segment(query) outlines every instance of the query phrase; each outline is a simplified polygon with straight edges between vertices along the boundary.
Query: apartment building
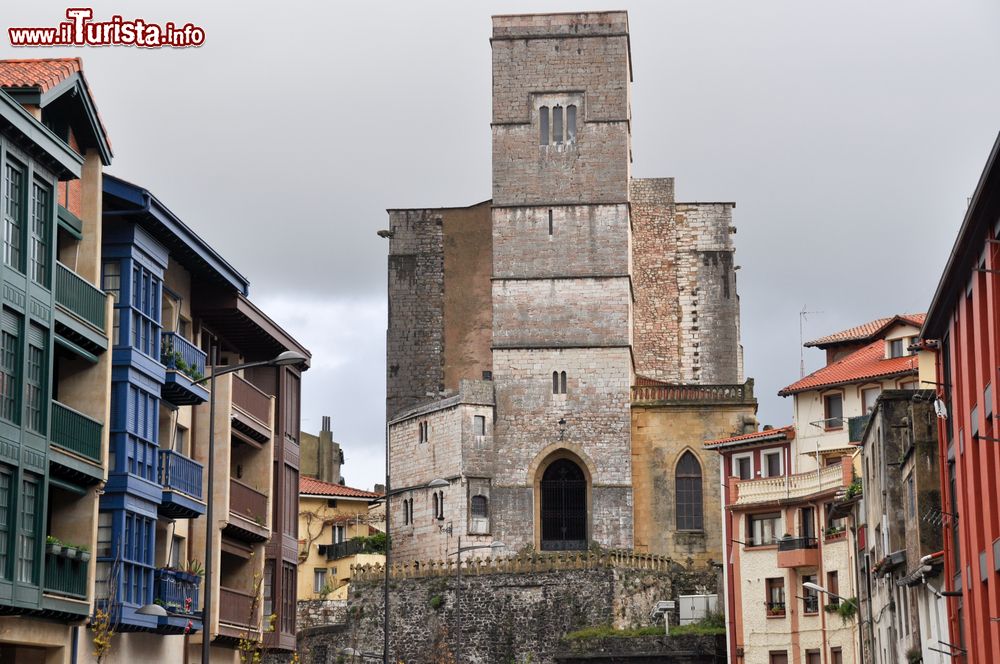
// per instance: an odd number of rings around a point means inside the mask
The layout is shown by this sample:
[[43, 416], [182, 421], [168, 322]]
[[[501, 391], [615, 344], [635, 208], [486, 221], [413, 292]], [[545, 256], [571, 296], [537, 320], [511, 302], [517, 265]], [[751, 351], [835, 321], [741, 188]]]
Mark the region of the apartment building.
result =
[[[102, 498], [97, 553], [99, 594], [112, 608], [120, 638], [111, 650], [114, 662], [155, 655], [179, 662], [186, 646], [196, 658], [206, 631], [213, 644], [212, 661], [234, 661], [239, 638], [262, 637], [270, 648], [294, 649], [295, 617], [299, 396], [300, 367], [257, 367], [221, 376], [216, 380], [215, 457], [209, 460], [210, 395], [206, 386], [213, 352], [219, 367], [267, 360], [286, 350], [308, 352], [247, 299], [249, 282], [147, 189], [109, 175], [104, 185], [103, 288], [115, 297], [111, 460], [108, 483]], [[215, 464], [214, 493], [215, 525], [202, 518], [209, 495], [203, 480], [208, 463]], [[206, 590], [196, 572], [204, 565], [206, 536], [212, 540], [214, 575], [212, 587]], [[212, 592], [212, 611], [203, 624], [198, 613], [206, 592]], [[165, 607], [167, 616], [149, 615], [141, 609], [151, 603]], [[165, 634], [184, 635], [184, 639], [157, 638]], [[270, 614], [276, 614], [272, 631], [268, 631]]]
[[348, 599], [352, 565], [384, 564], [385, 558], [384, 531], [371, 526], [372, 516], [368, 508], [382, 495], [308, 477], [301, 477], [299, 499], [299, 533], [301, 545], [299, 559], [298, 600], [327, 599]]
[[31, 663], [69, 662], [75, 635], [81, 633], [93, 609], [94, 553], [98, 523], [98, 491], [106, 476], [109, 410], [111, 299], [98, 287], [100, 276], [102, 175], [113, 154], [78, 59], [0, 61], [0, 212], [3, 222], [3, 258], [0, 264], [0, 375], [0, 615], [0, 660]]
[[1000, 661], [1000, 522], [1000, 448], [994, 415], [1000, 411], [995, 383], [1000, 362], [1000, 329], [998, 325], [997, 275], [1000, 270], [1000, 140], [998, 136], [968, 206], [956, 240], [936, 290], [920, 335], [921, 346], [934, 354], [936, 375], [933, 379], [940, 403], [938, 424], [942, 523], [944, 532], [945, 589], [948, 605], [948, 635], [940, 649], [950, 655], [950, 661], [962, 663]]
[[778, 392], [793, 399], [794, 425], [708, 441], [704, 447], [719, 452], [723, 474], [723, 534], [726, 553], [726, 606], [731, 660], [751, 664], [805, 664], [861, 662], [861, 652], [855, 559], [864, 534], [854, 526], [854, 511], [861, 494], [858, 448], [869, 415], [883, 390], [916, 387], [918, 379], [918, 358], [910, 349], [924, 316], [900, 315], [878, 319], [807, 343], [826, 352], [826, 365]]
[[858, 603], [863, 625], [863, 638], [866, 660], [895, 664], [920, 660], [927, 664], [945, 662], [949, 658], [942, 642], [947, 642], [946, 603], [942, 595], [944, 558], [942, 548], [937, 426], [934, 405], [934, 390], [886, 390], [879, 397], [862, 436], [862, 464], [865, 498], [858, 503], [857, 528], [869, 535], [859, 542], [858, 569]]

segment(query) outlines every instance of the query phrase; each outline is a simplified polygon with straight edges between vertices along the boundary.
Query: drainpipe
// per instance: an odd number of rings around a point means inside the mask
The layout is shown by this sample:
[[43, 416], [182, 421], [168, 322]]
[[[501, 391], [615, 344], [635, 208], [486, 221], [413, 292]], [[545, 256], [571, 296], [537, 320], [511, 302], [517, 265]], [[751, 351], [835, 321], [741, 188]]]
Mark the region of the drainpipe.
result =
[[79, 638], [79, 626], [72, 626], [71, 652], [70, 659], [71, 664], [77, 664], [78, 660]]

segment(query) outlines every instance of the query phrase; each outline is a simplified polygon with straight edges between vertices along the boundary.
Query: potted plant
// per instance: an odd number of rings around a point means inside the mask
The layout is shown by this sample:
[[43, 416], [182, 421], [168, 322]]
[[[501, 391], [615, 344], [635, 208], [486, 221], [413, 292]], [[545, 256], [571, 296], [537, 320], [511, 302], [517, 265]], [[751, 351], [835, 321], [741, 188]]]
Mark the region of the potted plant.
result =
[[62, 543], [56, 538], [50, 535], [46, 539], [46, 548], [47, 552], [56, 555], [60, 555], [62, 550]]
[[204, 568], [198, 560], [193, 559], [188, 562], [185, 571], [189, 579], [189, 583], [197, 584], [204, 573]]
[[77, 551], [77, 559], [83, 562], [89, 562], [91, 555], [89, 547], [81, 544]]
[[73, 544], [66, 543], [62, 543], [62, 553], [66, 558], [75, 559], [77, 555], [77, 546]]

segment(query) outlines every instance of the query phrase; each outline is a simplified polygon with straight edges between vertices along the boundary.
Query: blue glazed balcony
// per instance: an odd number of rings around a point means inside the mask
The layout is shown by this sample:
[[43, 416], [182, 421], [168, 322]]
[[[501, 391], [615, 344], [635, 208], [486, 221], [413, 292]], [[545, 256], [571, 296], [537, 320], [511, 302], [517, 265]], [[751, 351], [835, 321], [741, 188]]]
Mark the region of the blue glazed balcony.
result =
[[154, 602], [164, 607], [169, 615], [159, 618], [157, 631], [166, 634], [180, 634], [198, 631], [202, 626], [201, 615], [198, 610], [200, 577], [190, 577], [179, 571], [167, 569], [157, 569], [155, 573]]
[[201, 404], [209, 398], [208, 390], [202, 385], [194, 383], [205, 376], [206, 355], [203, 351], [179, 334], [165, 331], [162, 335], [162, 361], [167, 370], [165, 381], [161, 391], [161, 397], [177, 406]]
[[203, 469], [202, 465], [172, 450], [159, 450], [158, 479], [163, 488], [162, 499], [159, 508], [160, 515], [173, 519], [185, 519], [196, 518], [204, 513], [205, 505], [202, 499], [202, 485]]

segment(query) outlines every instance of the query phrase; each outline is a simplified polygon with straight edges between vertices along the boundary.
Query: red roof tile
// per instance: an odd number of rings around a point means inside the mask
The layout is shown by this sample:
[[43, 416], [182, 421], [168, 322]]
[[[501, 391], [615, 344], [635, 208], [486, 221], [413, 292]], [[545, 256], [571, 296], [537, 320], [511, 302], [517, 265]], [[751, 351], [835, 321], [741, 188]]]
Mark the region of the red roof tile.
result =
[[17, 88], [31, 88], [38, 87], [44, 93], [71, 76], [82, 71], [82, 62], [80, 58], [53, 58], [51, 59], [14, 59], [0, 60], [0, 87]]
[[918, 360], [916, 355], [912, 355], [886, 359], [883, 340], [879, 339], [866, 346], [820, 369], [779, 391], [779, 396], [785, 396], [804, 391], [826, 387], [857, 382], [869, 379], [911, 373], [916, 374], [918, 370]]
[[714, 440], [709, 440], [704, 442], [704, 447], [717, 447], [737, 443], [750, 443], [756, 440], [765, 440], [776, 436], [780, 436], [788, 440], [794, 439], [795, 435], [793, 425], [780, 428], [763, 430], [756, 432]]
[[919, 327], [923, 325], [925, 313], [903, 314], [881, 318], [826, 336], [804, 343], [805, 347], [820, 347], [842, 343], [870, 341], [895, 322], [903, 322]]
[[307, 495], [318, 495], [336, 497], [340, 497], [370, 499], [380, 498], [382, 494], [366, 491], [342, 485], [330, 483], [313, 478], [301, 476], [300, 479], [300, 486], [299, 493]]

